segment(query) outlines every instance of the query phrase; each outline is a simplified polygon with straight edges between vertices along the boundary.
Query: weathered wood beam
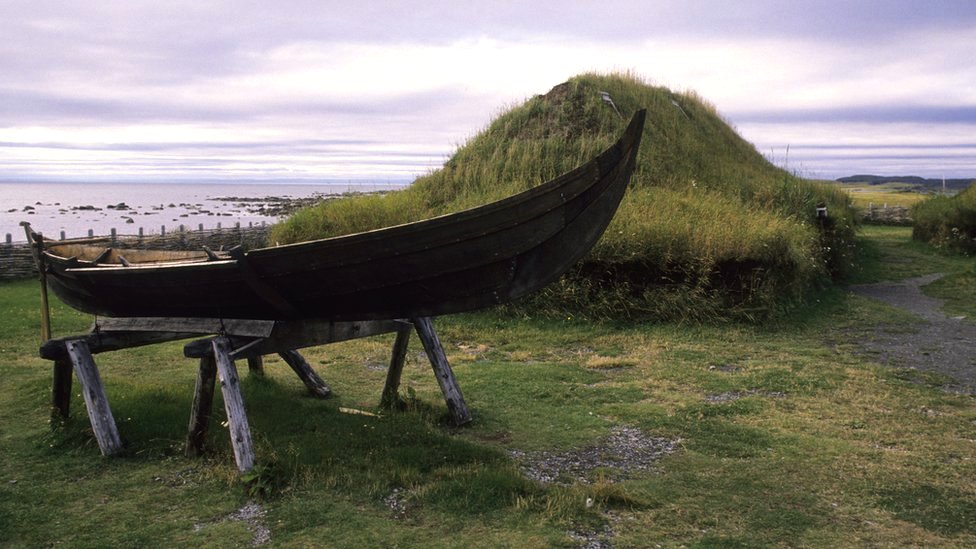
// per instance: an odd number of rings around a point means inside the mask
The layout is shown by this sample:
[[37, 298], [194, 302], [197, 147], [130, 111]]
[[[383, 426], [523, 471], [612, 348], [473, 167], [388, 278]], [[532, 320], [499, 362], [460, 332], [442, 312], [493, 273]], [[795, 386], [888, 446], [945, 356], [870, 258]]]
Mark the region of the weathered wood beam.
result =
[[320, 398], [328, 398], [331, 394], [331, 388], [322, 380], [298, 351], [293, 350], [279, 352], [279, 356], [287, 363], [303, 382], [310, 393], [314, 396]]
[[240, 471], [247, 472], [253, 468], [255, 459], [250, 430], [242, 395], [240, 389], [240, 382], [236, 368], [230, 355], [231, 351], [231, 342], [226, 336], [217, 336], [212, 343], [213, 353], [220, 382], [235, 460]]
[[380, 406], [387, 409], [393, 409], [398, 408], [403, 404], [398, 391], [405, 362], [411, 330], [410, 324], [403, 323], [398, 329], [392, 352], [390, 363], [385, 384], [381, 398]]
[[306, 320], [304, 321], [283, 321], [276, 324], [272, 334], [263, 341], [248, 349], [246, 354], [270, 354], [290, 350], [295, 350], [307, 347], [372, 336], [396, 331], [401, 323], [400, 321], [376, 321], [342, 322]]
[[454, 420], [455, 424], [459, 426], [471, 422], [472, 417], [467, 407], [460, 389], [440, 341], [435, 331], [430, 317], [420, 317], [411, 320], [414, 325], [423, 345], [432, 367], [448, 408]]
[[73, 368], [83, 388], [83, 394], [89, 418], [97, 441], [102, 454], [108, 456], [116, 453], [121, 450], [122, 445], [114, 418], [112, 414], [104, 387], [91, 353], [85, 340], [70, 340], [64, 343]]
[[99, 318], [93, 326], [91, 331], [111, 332], [115, 331], [136, 332], [169, 332], [192, 333], [196, 335], [223, 334], [235, 336], [264, 337], [270, 336], [276, 321], [263, 320], [204, 318], [138, 317], [122, 318], [106, 317]]
[[[241, 336], [228, 332], [224, 333], [230, 338], [232, 350], [231, 357], [235, 359], [258, 355], [267, 355], [309, 347], [393, 332], [403, 325], [404, 321], [379, 321], [345, 322], [307, 320], [303, 321], [280, 321], [276, 323], [273, 332], [268, 336]], [[184, 346], [184, 356], [191, 358], [198, 358], [210, 352], [210, 338], [191, 342]]]
[[[188, 358], [201, 358], [213, 352], [212, 342], [216, 338], [210, 337], [189, 342], [184, 345], [184, 356]], [[231, 349], [239, 349], [254, 342], [254, 339], [242, 337], [225, 336], [230, 342]]]
[[185, 456], [192, 457], [202, 455], [212, 415], [212, 410], [216, 373], [216, 361], [212, 353], [201, 358], [197, 376], [189, 423], [189, 427], [185, 447]]
[[92, 354], [160, 343], [195, 337], [199, 337], [199, 333], [135, 332], [101, 332], [80, 336], [52, 339], [42, 344], [40, 348], [40, 356], [45, 359], [52, 360], [67, 359], [65, 344], [68, 341], [84, 341]]

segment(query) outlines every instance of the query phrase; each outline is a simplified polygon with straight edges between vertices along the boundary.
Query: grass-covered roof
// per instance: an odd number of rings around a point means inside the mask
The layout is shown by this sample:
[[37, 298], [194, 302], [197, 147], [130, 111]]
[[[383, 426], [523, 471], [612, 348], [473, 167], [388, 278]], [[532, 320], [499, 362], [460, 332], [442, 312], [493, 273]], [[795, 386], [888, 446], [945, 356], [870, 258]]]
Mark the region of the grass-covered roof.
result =
[[[644, 140], [629, 192], [602, 240], [578, 267], [540, 294], [517, 306], [521, 313], [575, 314], [596, 317], [644, 317], [693, 319], [762, 318], [798, 298], [820, 282], [842, 274], [849, 265], [853, 234], [853, 217], [846, 195], [834, 187], [800, 179], [771, 164], [725, 122], [714, 108], [693, 93], [676, 93], [625, 75], [581, 75], [502, 114], [454, 153], [442, 168], [422, 177], [401, 192], [328, 201], [300, 212], [274, 229], [272, 240], [285, 243], [350, 233], [429, 217], [486, 203], [542, 183], [592, 158], [620, 135], [631, 115], [639, 108], [648, 108]], [[817, 219], [817, 206], [827, 205], [828, 219]]]

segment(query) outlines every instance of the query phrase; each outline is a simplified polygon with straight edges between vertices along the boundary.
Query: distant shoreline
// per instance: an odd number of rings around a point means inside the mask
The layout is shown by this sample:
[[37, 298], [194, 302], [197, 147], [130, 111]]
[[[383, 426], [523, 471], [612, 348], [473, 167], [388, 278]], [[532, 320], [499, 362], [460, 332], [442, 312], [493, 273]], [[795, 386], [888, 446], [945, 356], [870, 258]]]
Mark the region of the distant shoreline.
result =
[[958, 191], [967, 188], [976, 182], [976, 178], [925, 178], [918, 176], [884, 176], [860, 174], [835, 179], [836, 182], [846, 184], [852, 184], [856, 183], [874, 185], [879, 185], [893, 183], [905, 184], [924, 189], [940, 189], [944, 188]]
[[89, 232], [96, 235], [109, 235], [114, 228], [117, 234], [160, 234], [177, 230], [182, 226], [188, 230], [241, 227], [274, 223], [303, 207], [349, 194], [388, 192], [392, 188], [303, 185], [272, 186], [230, 185], [223, 184], [186, 186], [179, 184], [152, 186], [105, 184], [80, 185], [71, 183], [43, 185], [5, 183], [3, 205], [0, 209], [0, 230], [14, 242], [26, 241], [26, 237], [19, 223], [26, 220], [38, 231], [53, 238], [72, 238], [88, 236]]

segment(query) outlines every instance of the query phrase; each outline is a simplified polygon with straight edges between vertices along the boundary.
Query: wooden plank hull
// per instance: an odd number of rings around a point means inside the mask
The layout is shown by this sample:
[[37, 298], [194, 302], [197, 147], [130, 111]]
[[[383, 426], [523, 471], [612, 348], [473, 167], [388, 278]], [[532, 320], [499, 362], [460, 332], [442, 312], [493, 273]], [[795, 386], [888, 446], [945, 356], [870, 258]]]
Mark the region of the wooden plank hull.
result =
[[494, 203], [453, 214], [369, 232], [252, 251], [245, 254], [208, 258], [195, 254], [182, 260], [116, 263], [118, 252], [94, 262], [95, 251], [82, 254], [76, 245], [47, 245], [41, 256], [47, 268], [49, 287], [66, 303], [84, 312], [113, 317], [189, 317], [257, 319], [315, 318], [338, 320], [367, 320], [440, 315], [488, 307], [524, 296], [557, 279], [594, 246], [614, 215], [634, 169], [644, 122], [644, 111], [638, 111], [620, 140], [592, 161], [545, 184]]

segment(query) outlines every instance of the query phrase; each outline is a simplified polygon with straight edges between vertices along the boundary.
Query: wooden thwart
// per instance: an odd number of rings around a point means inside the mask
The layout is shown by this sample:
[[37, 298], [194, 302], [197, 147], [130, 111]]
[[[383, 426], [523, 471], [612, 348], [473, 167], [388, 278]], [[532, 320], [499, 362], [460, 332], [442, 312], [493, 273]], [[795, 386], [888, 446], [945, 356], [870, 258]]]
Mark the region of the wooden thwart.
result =
[[93, 355], [102, 352], [215, 333], [220, 335], [190, 342], [184, 346], [184, 356], [200, 359], [190, 416], [185, 451], [190, 456], [202, 454], [212, 415], [214, 389], [219, 378], [236, 463], [241, 472], [253, 469], [255, 457], [235, 359], [247, 359], [250, 373], [263, 375], [263, 355], [276, 353], [289, 365], [313, 396], [323, 398], [331, 395], [331, 389], [307, 362], [297, 349], [385, 333], [396, 332], [388, 374], [381, 398], [381, 406], [391, 408], [401, 405], [398, 391], [412, 326], [417, 331], [455, 424], [464, 425], [472, 419], [430, 318], [422, 317], [409, 320], [352, 322], [314, 321], [248, 321], [205, 319], [100, 319], [88, 334], [45, 341], [40, 355], [53, 361], [52, 420], [66, 419], [69, 412], [72, 368], [81, 383], [90, 421], [102, 454], [111, 455], [121, 450], [122, 444]]

